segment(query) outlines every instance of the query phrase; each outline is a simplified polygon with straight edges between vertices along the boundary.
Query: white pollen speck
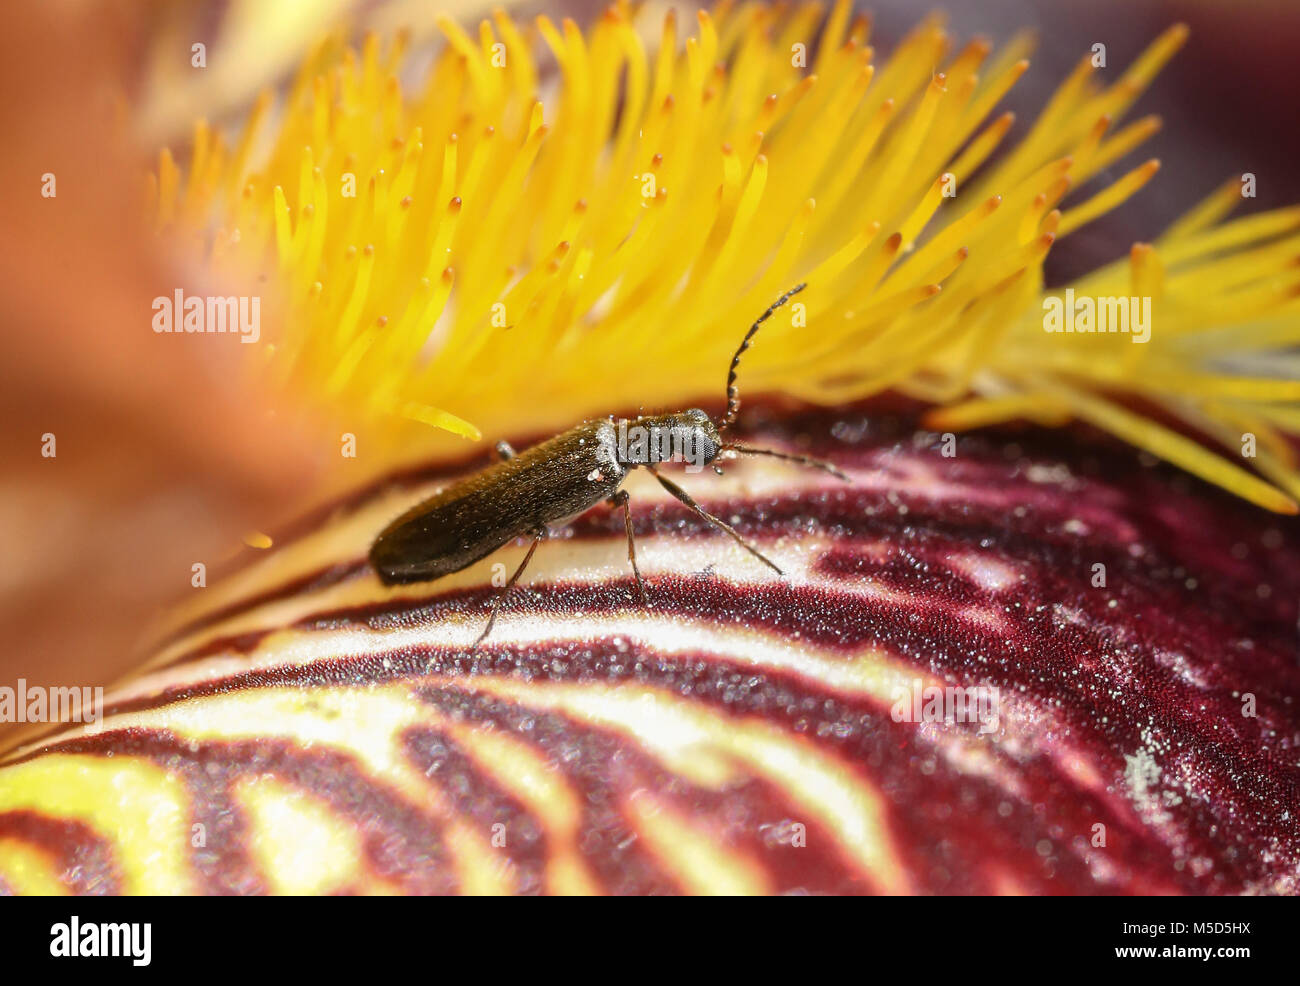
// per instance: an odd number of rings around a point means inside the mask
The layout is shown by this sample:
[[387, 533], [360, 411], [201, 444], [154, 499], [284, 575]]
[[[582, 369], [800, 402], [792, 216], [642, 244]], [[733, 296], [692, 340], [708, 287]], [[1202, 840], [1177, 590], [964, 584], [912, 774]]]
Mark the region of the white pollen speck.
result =
[[1125, 779], [1134, 795], [1140, 798], [1146, 795], [1149, 789], [1159, 783], [1161, 775], [1160, 769], [1150, 751], [1144, 747], [1138, 749], [1135, 755], [1123, 755], [1126, 762]]

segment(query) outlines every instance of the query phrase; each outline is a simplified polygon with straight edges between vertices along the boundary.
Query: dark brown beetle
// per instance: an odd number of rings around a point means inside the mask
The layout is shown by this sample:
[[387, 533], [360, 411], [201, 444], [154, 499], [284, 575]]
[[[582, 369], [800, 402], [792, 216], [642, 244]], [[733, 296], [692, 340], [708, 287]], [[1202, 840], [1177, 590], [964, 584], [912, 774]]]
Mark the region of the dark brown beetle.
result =
[[533, 542], [518, 568], [494, 599], [488, 624], [474, 646], [483, 641], [492, 629], [501, 602], [527, 566], [549, 526], [584, 512], [603, 500], [623, 509], [629, 557], [643, 603], [648, 601], [636, 561], [628, 494], [620, 488], [630, 470], [644, 465], [670, 494], [698, 515], [719, 528], [780, 575], [782, 570], [746, 542], [730, 525], [701, 508], [686, 491], [659, 473], [657, 464], [679, 458], [722, 471], [713, 463], [723, 453], [769, 456], [826, 470], [847, 482], [847, 477], [832, 464], [807, 457], [725, 443], [722, 436], [735, 421], [740, 407], [734, 377], [740, 360], [762, 323], [807, 285], [800, 284], [779, 298], [753, 323], [732, 359], [727, 382], [727, 411], [718, 426], [700, 409], [628, 419], [605, 418], [586, 421], [519, 454], [504, 442], [497, 444], [498, 462], [453, 484], [407, 511], [387, 526], [372, 545], [368, 558], [383, 582], [388, 585], [432, 580], [464, 569], [519, 536], [533, 535]]

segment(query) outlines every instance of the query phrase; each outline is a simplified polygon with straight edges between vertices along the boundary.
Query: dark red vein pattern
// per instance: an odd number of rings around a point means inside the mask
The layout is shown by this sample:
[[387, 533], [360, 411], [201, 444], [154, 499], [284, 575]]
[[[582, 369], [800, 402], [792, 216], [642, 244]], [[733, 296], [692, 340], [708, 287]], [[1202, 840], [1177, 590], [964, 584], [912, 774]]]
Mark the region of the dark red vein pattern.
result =
[[[110, 696], [102, 730], [51, 729], [10, 750], [0, 770], [0, 887], [20, 892], [775, 893], [1295, 893], [1300, 887], [1300, 675], [1296, 629], [1300, 579], [1298, 527], [1091, 437], [1043, 432], [963, 438], [950, 458], [938, 440], [885, 413], [777, 415], [769, 410], [746, 440], [832, 457], [855, 478], [853, 486], [756, 459], [680, 481], [787, 569], [780, 580], [652, 487], [631, 482], [636, 533], [653, 606], [634, 604], [619, 514], [599, 507], [545, 544], [486, 645], [472, 652], [499, 569], [518, 564], [522, 543], [442, 582], [385, 589], [363, 563], [369, 539], [394, 515], [447, 480], [445, 466], [370, 490], [317, 515], [266, 555], [229, 576], [183, 614], [149, 666]], [[924, 722], [896, 714], [913, 688], [981, 689], [990, 706]]]

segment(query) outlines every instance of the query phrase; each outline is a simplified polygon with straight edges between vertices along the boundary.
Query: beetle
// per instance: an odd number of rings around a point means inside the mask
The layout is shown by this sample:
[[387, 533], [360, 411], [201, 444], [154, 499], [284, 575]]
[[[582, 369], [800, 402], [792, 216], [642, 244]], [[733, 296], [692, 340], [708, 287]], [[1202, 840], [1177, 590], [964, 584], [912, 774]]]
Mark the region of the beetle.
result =
[[621, 487], [630, 470], [643, 465], [669, 493], [690, 510], [718, 528], [780, 575], [781, 569], [752, 546], [730, 525], [702, 508], [686, 491], [658, 471], [659, 464], [683, 457], [722, 473], [716, 461], [721, 454], [767, 456], [825, 470], [848, 482], [848, 477], [831, 463], [809, 457], [728, 443], [722, 438], [740, 413], [736, 377], [740, 360], [764, 321], [807, 286], [801, 283], [778, 298], [751, 326], [733, 357], [727, 377], [727, 411], [718, 425], [701, 409], [619, 419], [612, 416], [587, 421], [517, 454], [506, 442], [497, 443], [495, 463], [444, 488], [392, 521], [374, 540], [368, 558], [383, 584], [392, 585], [432, 580], [462, 570], [520, 536], [532, 535], [533, 541], [517, 569], [493, 599], [488, 624], [475, 643], [476, 648], [490, 633], [504, 598], [523, 573], [551, 525], [575, 517], [603, 501], [623, 511], [629, 558], [642, 603], [649, 603], [637, 564], [629, 497]]

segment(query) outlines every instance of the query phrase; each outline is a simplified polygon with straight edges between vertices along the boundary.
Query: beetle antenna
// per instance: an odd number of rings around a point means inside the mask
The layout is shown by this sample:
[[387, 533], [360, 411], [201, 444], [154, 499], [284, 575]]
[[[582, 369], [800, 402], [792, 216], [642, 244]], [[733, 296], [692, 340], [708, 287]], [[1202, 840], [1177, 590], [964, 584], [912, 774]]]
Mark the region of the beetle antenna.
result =
[[720, 435], [734, 423], [739, 412], [740, 403], [735, 383], [737, 369], [742, 355], [749, 347], [760, 326], [778, 309], [784, 305], [788, 300], [807, 286], [805, 282], [797, 285], [778, 298], [751, 326], [734, 355], [730, 365], [727, 383], [727, 407], [725, 415], [717, 428]]
[[846, 482], [852, 482], [849, 476], [832, 463], [809, 456], [787, 453], [769, 449], [755, 448], [731, 444], [724, 444], [721, 450], [741, 455], [766, 456], [808, 467], [820, 469]]

